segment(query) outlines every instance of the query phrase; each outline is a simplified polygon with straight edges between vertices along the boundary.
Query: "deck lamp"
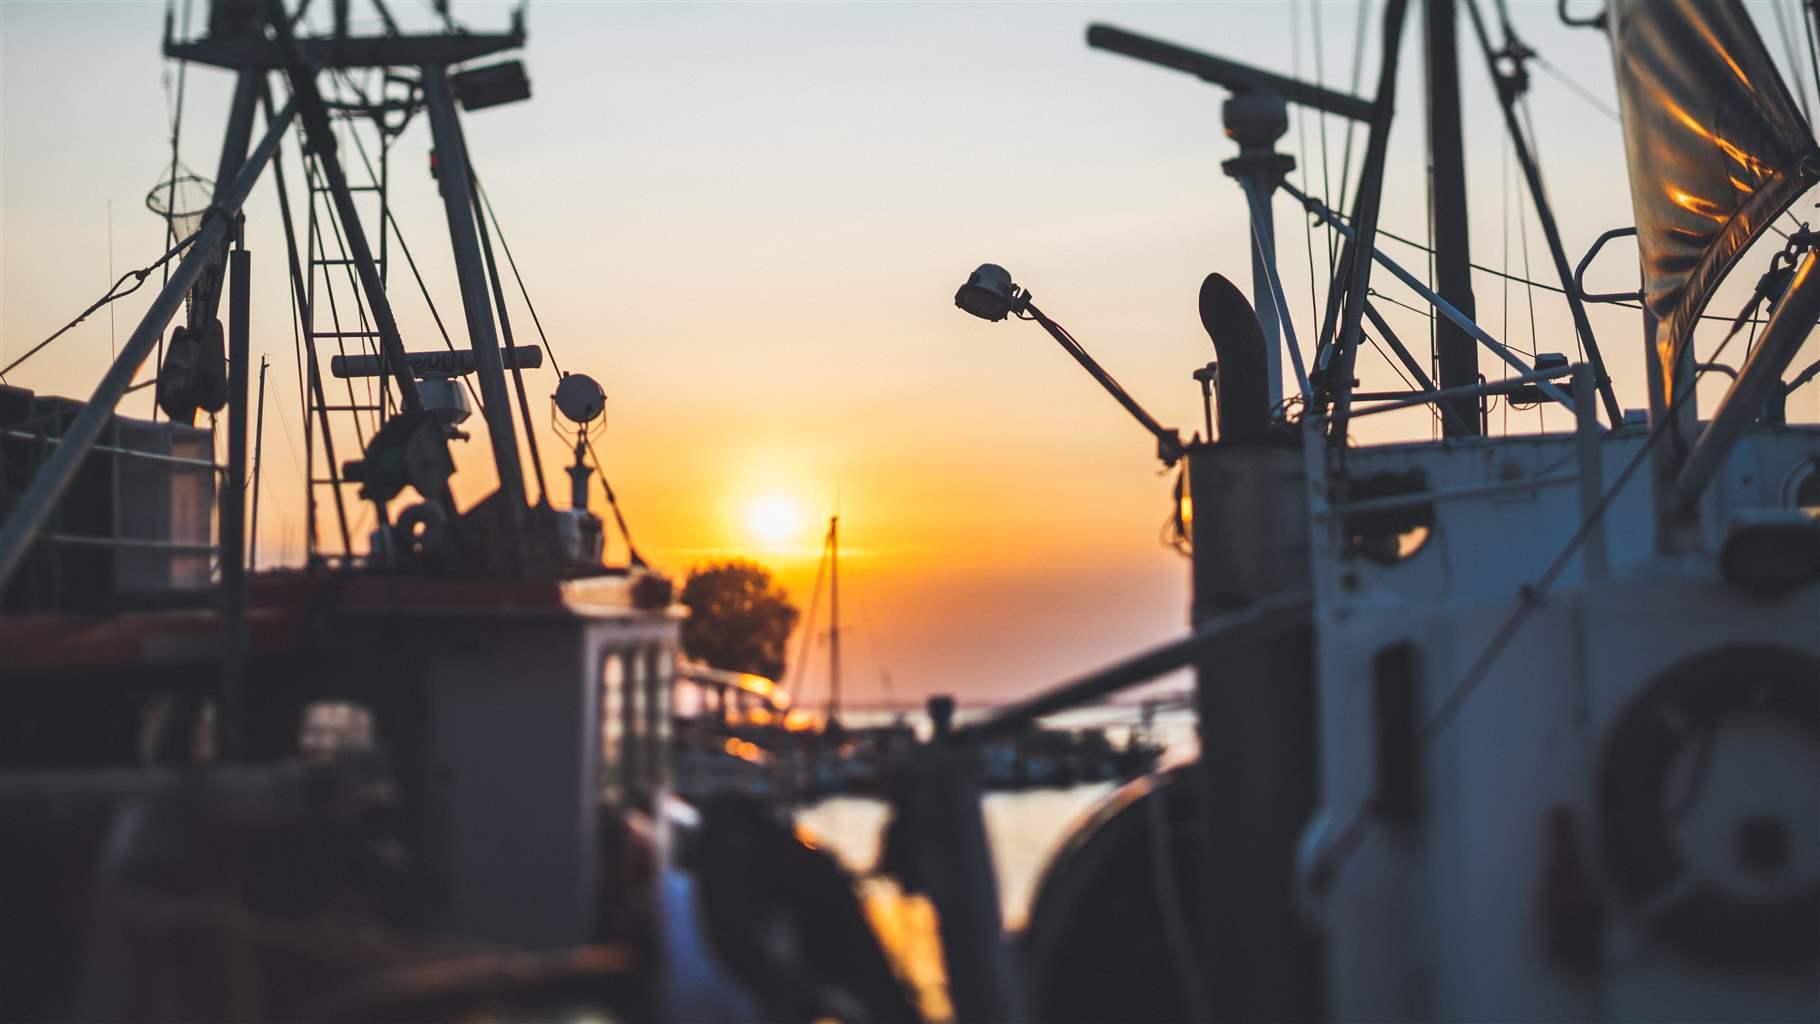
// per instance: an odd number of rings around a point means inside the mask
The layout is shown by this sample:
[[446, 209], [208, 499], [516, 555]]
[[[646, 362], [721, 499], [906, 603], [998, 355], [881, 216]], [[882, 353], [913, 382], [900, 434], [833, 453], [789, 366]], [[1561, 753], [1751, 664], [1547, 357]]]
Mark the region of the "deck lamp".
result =
[[988, 263], [977, 268], [956, 293], [955, 302], [958, 307], [974, 316], [993, 322], [1001, 321], [1011, 314], [1021, 314], [1028, 305], [1029, 295], [1014, 284], [1010, 274], [1003, 267]]
[[1164, 427], [1135, 401], [1085, 350], [1066, 330], [1042, 313], [1031, 301], [1031, 294], [1015, 284], [1009, 272], [999, 265], [987, 263], [978, 267], [955, 294], [955, 305], [972, 315], [991, 322], [1001, 321], [1012, 315], [1037, 322], [1113, 397], [1157, 439], [1157, 454], [1166, 466], [1173, 466], [1183, 454], [1183, 445], [1178, 431]]

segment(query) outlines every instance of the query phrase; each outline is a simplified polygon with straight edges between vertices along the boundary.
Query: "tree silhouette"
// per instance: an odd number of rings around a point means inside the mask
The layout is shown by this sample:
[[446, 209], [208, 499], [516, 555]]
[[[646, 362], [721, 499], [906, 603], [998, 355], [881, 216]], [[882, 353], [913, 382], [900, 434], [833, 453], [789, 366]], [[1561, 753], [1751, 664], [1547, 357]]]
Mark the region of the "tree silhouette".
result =
[[716, 668], [757, 674], [780, 680], [785, 668], [787, 640], [801, 614], [763, 566], [744, 560], [730, 560], [697, 567], [692, 570], [679, 599], [691, 612], [681, 631], [684, 654]]

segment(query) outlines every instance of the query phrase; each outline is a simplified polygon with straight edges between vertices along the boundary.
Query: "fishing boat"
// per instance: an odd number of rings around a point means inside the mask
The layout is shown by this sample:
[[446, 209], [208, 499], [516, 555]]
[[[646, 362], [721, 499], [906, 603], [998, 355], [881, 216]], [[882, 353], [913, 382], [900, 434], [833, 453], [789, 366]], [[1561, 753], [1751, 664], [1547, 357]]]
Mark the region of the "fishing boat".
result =
[[[529, 399], [552, 343], [517, 344], [505, 282], [531, 305], [463, 134], [465, 116], [530, 98], [522, 9], [503, 30], [469, 30], [440, 2], [438, 31], [405, 32], [382, 1], [369, 5], [381, 31], [358, 33], [348, 5], [215, 0], [198, 32], [166, 22], [165, 57], [235, 80], [213, 183], [183, 172], [177, 152], [150, 203], [167, 217], [168, 252], [109, 292], [93, 309], [168, 271], [149, 309], [87, 397], [71, 400], [0, 388], [5, 474], [1, 495], [0, 780], [7, 1019], [186, 1020], [513, 1018], [644, 1019], [908, 1019], [910, 1009], [832, 860], [799, 844], [769, 806], [719, 794], [688, 805], [672, 795], [672, 705], [680, 618], [669, 581], [640, 559], [595, 454], [606, 396], [585, 373], [557, 375], [546, 412]], [[302, 568], [249, 571], [247, 501], [254, 260], [243, 224], [262, 215], [282, 223], [285, 253], [258, 266], [289, 284], [306, 425], [308, 559]], [[395, 310], [404, 295], [430, 300], [390, 196], [405, 181], [392, 147], [426, 120], [432, 151], [426, 183], [439, 190], [462, 310], [446, 320], [429, 304], [438, 340], [409, 346]], [[558, 414], [574, 436], [567, 502], [547, 481], [536, 420]], [[455, 446], [483, 447], [498, 489], [460, 504]], [[128, 418], [119, 405], [149, 362], [163, 419]], [[603, 565], [608, 528], [588, 506], [598, 476], [626, 546], [624, 562]], [[255, 182], [276, 185], [277, 210], [248, 207]], [[216, 463], [216, 411], [224, 412], [226, 464]]]
[[[1610, 204], [1612, 224], [1584, 256], [1565, 250], [1522, 113], [1534, 53], [1507, 19], [1460, 0], [1382, 3], [1376, 90], [1360, 96], [1107, 25], [1088, 29], [1089, 46], [1190, 75], [1225, 90], [1224, 125], [1238, 152], [1223, 166], [1246, 202], [1252, 238], [1251, 297], [1219, 273], [1207, 276], [1197, 303], [1218, 360], [1192, 374], [1210, 398], [1205, 435], [1185, 441], [1148, 412], [999, 265], [981, 265], [955, 295], [958, 307], [989, 322], [1018, 318], [1041, 326], [1153, 436], [1162, 463], [1181, 468], [1175, 522], [1192, 559], [1192, 631], [975, 721], [942, 727], [897, 802], [892, 859], [900, 878], [935, 901], [955, 1011], [961, 1020], [1797, 1020], [1820, 1014], [1820, 425], [1789, 421], [1788, 397], [1820, 374], [1792, 363], [1820, 316], [1820, 238], [1799, 221], [1773, 226], [1820, 178], [1820, 146], [1749, 13], [1736, 1], [1609, 3], [1597, 17], [1560, 16], [1610, 41], [1630, 199]], [[1028, 725], [1186, 665], [1196, 672], [1200, 759], [1125, 787], [1076, 830], [1051, 865], [1021, 943], [1004, 936], [969, 751]], [[1547, 350], [1521, 356], [1474, 317], [1460, 85], [1462, 36], [1485, 60], [1505, 128], [1574, 328]], [[1398, 107], [1425, 112], [1433, 275], [1415, 273], [1385, 253], [1390, 129]], [[1291, 183], [1296, 158], [1279, 150], [1291, 109], [1360, 126], [1365, 137], [1349, 206]], [[1278, 272], [1272, 203], [1298, 207], [1338, 248], [1322, 314], [1298, 327]], [[1604, 302], [1636, 309], [1648, 409], [1622, 407], [1586, 308]], [[1384, 313], [1385, 274], [1434, 310], [1434, 359], [1419, 360]], [[1411, 408], [1433, 415], [1434, 437], [1374, 444], [1353, 435], [1361, 419]], [[1587, 270], [1628, 278], [1602, 246], [1634, 235], [1642, 286], [1617, 294], [1591, 291]], [[1492, 400], [1552, 408], [1561, 430], [1493, 432]], [[1419, 23], [1426, 97], [1399, 103], [1398, 74], [1412, 22]], [[1376, 392], [1360, 384], [1374, 348], [1408, 383]], [[1727, 274], [1740, 277], [1744, 308], [1707, 311]]]

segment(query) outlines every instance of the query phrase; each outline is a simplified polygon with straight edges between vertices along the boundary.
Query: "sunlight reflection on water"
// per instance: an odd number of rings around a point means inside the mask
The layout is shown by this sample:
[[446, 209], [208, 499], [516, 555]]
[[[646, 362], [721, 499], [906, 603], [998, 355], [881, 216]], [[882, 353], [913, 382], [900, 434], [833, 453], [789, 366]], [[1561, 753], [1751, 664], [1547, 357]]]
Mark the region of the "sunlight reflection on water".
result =
[[[1072, 822], [1115, 787], [1110, 782], [1063, 789], [987, 794], [983, 801], [987, 831], [999, 884], [1001, 911], [1008, 930], [1021, 930], [1044, 865]], [[890, 817], [888, 807], [877, 799], [836, 796], [799, 810], [796, 819], [830, 852], [855, 874], [868, 873], [876, 864], [882, 832]]]

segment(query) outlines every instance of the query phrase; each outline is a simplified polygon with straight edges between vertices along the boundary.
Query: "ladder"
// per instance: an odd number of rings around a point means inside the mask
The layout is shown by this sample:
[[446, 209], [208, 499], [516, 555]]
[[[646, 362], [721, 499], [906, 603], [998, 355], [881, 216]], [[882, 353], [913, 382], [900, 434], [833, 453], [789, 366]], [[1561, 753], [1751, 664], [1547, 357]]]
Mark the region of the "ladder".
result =
[[[336, 431], [335, 448], [357, 458], [369, 439], [399, 407], [387, 376], [337, 381], [327, 372], [326, 357], [381, 353], [380, 334], [371, 317], [353, 260], [349, 255], [330, 191], [315, 152], [304, 150], [305, 181], [309, 203], [305, 238], [307, 323], [303, 332], [304, 352], [300, 354], [321, 377], [323, 388], [321, 405], [308, 387], [304, 388], [306, 463], [308, 467], [307, 534], [310, 562], [326, 558], [319, 548], [317, 500], [320, 490], [358, 486], [341, 475], [340, 468], [317, 456], [316, 424], [320, 421]], [[381, 281], [386, 281], [391, 226], [388, 196], [390, 147], [396, 133], [380, 128], [376, 167], [356, 134], [362, 121], [373, 120], [364, 111], [341, 109], [334, 113], [344, 128], [338, 149], [356, 202], [367, 199], [360, 217], [369, 237], [376, 232], [379, 240], [374, 256]], [[336, 513], [346, 517], [348, 503], [344, 494], [335, 493]], [[353, 558], [352, 549], [326, 557]], [[363, 170], [367, 179], [360, 183], [353, 175]]]

